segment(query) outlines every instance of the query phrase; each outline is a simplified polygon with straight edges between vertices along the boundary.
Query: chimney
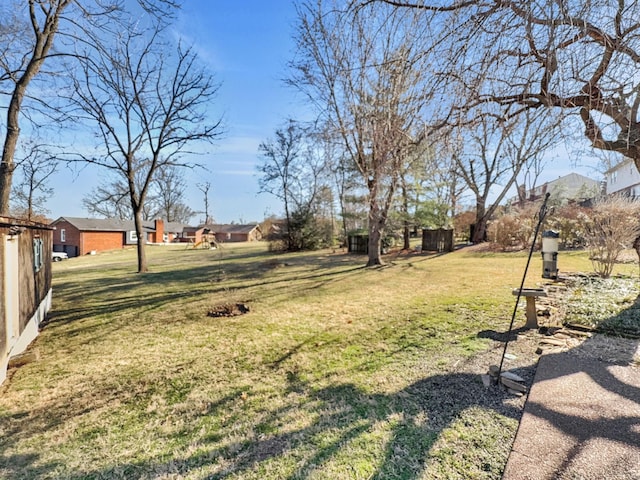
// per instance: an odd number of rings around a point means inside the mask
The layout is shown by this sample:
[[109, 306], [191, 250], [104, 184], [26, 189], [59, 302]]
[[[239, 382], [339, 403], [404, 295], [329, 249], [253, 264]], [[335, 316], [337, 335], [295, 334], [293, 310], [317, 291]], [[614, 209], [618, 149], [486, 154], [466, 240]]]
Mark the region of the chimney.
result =
[[155, 219], [155, 237], [156, 243], [163, 243], [164, 231], [164, 224], [163, 220], [159, 219]]

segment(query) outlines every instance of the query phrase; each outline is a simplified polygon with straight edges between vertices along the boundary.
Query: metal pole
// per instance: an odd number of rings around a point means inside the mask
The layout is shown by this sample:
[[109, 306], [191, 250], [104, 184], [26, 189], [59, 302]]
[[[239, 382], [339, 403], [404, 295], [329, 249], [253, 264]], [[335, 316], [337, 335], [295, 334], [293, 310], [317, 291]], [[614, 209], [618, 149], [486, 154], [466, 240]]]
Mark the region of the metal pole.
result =
[[516, 315], [518, 306], [528, 270], [535, 246], [540, 227], [547, 213], [547, 202], [551, 193], [547, 193], [538, 214], [538, 222], [535, 230], [526, 265], [520, 286], [514, 307], [511, 320], [504, 347], [498, 371], [498, 380], [499, 382], [508, 345]]

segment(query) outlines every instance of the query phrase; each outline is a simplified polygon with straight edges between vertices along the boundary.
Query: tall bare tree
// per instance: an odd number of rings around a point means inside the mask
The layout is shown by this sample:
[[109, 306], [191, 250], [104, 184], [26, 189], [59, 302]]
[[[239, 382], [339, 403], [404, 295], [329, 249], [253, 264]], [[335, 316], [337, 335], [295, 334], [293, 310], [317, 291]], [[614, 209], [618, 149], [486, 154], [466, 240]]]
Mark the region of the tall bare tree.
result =
[[28, 0], [28, 27], [22, 23], [24, 19], [14, 11], [11, 17], [5, 19], [9, 22], [1, 24], [0, 33], [1, 48], [0, 53], [0, 80], [4, 86], [3, 91], [10, 97], [6, 110], [6, 121], [0, 165], [0, 215], [8, 215], [12, 180], [15, 167], [15, 156], [20, 130], [20, 115], [28, 86], [40, 71], [52, 48], [62, 14], [71, 4], [72, 0], [43, 1]]
[[209, 224], [214, 222], [213, 216], [210, 215], [210, 197], [209, 195], [211, 187], [211, 183], [207, 181], [203, 183], [197, 184], [197, 188], [202, 192], [204, 199], [204, 211], [205, 215], [204, 224]]
[[[640, 171], [640, 78], [636, 73], [640, 67], [640, 3], [634, 0], [608, 0], [600, 2], [587, 2], [576, 0], [542, 1], [518, 0], [450, 0], [433, 2], [408, 0], [365, 0], [364, 5], [384, 3], [402, 10], [407, 8], [424, 13], [425, 22], [436, 16], [442, 21], [449, 21], [459, 33], [457, 47], [471, 52], [455, 70], [457, 75], [465, 77], [474, 94], [476, 103], [489, 101], [503, 106], [505, 115], [515, 115], [526, 109], [556, 109], [576, 118], [584, 128], [584, 135], [593, 147], [608, 152], [616, 152], [634, 160], [636, 166]], [[474, 83], [470, 76], [485, 75], [491, 73], [490, 82]]]
[[[106, 168], [126, 182], [138, 240], [138, 272], [146, 272], [148, 268], [145, 254], [142, 215], [146, 197], [159, 169], [171, 166], [191, 166], [181, 156], [189, 152], [187, 147], [196, 141], [212, 142], [221, 134], [221, 120], [208, 117], [207, 111], [219, 87], [208, 72], [199, 67], [195, 53], [178, 45], [172, 55], [173, 47], [162, 42], [162, 27], [157, 25], [148, 30], [136, 32], [133, 27], [126, 29], [117, 41], [109, 45], [97, 39], [91, 43], [91, 48], [81, 53], [83, 76], [76, 81], [72, 100], [85, 119], [96, 126], [100, 141], [99, 152], [95, 155], [77, 154], [79, 160]], [[140, 185], [135, 181], [141, 179]]]
[[303, 248], [300, 241], [301, 237], [294, 225], [304, 226], [308, 221], [314, 205], [318, 199], [318, 193], [321, 186], [320, 181], [325, 163], [323, 159], [314, 154], [311, 135], [302, 125], [291, 119], [283, 127], [276, 129], [274, 138], [263, 142], [258, 146], [263, 162], [257, 167], [261, 175], [259, 182], [261, 193], [269, 193], [282, 200], [287, 225], [285, 242], [287, 250], [297, 250]]
[[453, 148], [452, 156], [458, 173], [474, 197], [476, 209], [476, 221], [472, 241], [478, 243], [484, 241], [487, 223], [514, 184], [521, 171], [534, 164], [559, 140], [559, 124], [556, 116], [539, 111], [526, 111], [516, 118], [505, 120], [485, 112], [476, 113], [472, 111], [468, 114], [474, 119], [462, 125], [454, 131]]
[[[7, 102], [0, 100], [0, 107], [6, 110], [4, 129], [2, 140], [2, 156], [0, 160], [0, 215], [8, 214], [10, 206], [10, 195], [13, 176], [16, 167], [15, 156], [23, 120], [28, 119], [33, 120], [36, 112], [26, 109], [25, 100], [31, 100], [30, 107], [40, 113], [50, 114], [52, 105], [56, 105], [55, 98], [43, 98], [43, 92], [52, 92], [51, 81], [57, 75], [63, 74], [63, 70], [57, 69], [46, 72], [42, 70], [44, 63], [51, 64], [53, 59], [76, 54], [71, 50], [66, 50], [59, 38], [65, 36], [70, 40], [67, 45], [83, 40], [84, 36], [77, 33], [81, 30], [94, 31], [108, 24], [104, 20], [110, 18], [122, 9], [122, 2], [118, 0], [94, 0], [90, 1], [70, 0], [5, 0], [0, 7], [0, 92]], [[167, 18], [179, 4], [172, 0], [138, 0], [138, 4], [148, 13], [159, 19]], [[28, 90], [32, 83], [44, 73], [50, 83], [36, 95], [29, 97]]]
[[19, 182], [13, 184], [12, 193], [13, 200], [11, 209], [12, 215], [30, 220], [44, 220], [48, 212], [46, 204], [53, 191], [49, 184], [51, 177], [57, 170], [57, 163], [42, 145], [31, 144], [26, 146], [23, 156], [16, 154], [15, 162], [19, 176]]
[[368, 226], [369, 230], [368, 267], [381, 264], [381, 242], [385, 232], [389, 210], [398, 185], [399, 175], [408, 150], [424, 136], [422, 118], [430, 93], [425, 88], [425, 78], [428, 68], [424, 47], [429, 33], [425, 26], [415, 22], [412, 15], [400, 14], [391, 9], [365, 7], [354, 10], [347, 9], [346, 2], [336, 1], [305, 2], [298, 5], [298, 22], [297, 39], [300, 55], [292, 64], [290, 83], [305, 92], [319, 110], [325, 121], [341, 138], [348, 156], [361, 174], [368, 193]]
[[169, 222], [189, 223], [190, 218], [196, 214], [185, 202], [186, 183], [184, 177], [184, 169], [171, 165], [165, 165], [158, 169], [152, 188], [154, 198], [152, 215], [157, 218], [162, 218]]

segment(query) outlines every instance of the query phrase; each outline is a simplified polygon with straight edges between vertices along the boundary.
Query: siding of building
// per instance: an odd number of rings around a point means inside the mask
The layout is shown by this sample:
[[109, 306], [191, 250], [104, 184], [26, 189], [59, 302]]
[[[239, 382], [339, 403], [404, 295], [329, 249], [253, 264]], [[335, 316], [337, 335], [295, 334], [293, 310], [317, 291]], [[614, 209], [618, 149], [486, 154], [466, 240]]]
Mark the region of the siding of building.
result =
[[52, 228], [36, 223], [0, 217], [0, 384], [5, 379], [9, 358], [24, 351], [38, 334], [40, 324], [44, 319], [51, 306], [51, 255], [53, 236]]
[[625, 159], [609, 170], [605, 173], [606, 181], [606, 190], [607, 194], [624, 193], [636, 197], [640, 196], [640, 173], [631, 159]]

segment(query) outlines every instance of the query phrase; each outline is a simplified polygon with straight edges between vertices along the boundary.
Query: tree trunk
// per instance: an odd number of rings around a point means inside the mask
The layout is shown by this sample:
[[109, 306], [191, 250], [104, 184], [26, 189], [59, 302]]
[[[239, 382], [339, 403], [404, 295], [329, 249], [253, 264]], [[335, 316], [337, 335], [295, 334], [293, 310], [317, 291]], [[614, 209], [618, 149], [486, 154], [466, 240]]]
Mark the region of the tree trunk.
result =
[[368, 248], [368, 260], [367, 267], [383, 265], [381, 255], [382, 233], [378, 227], [377, 223], [371, 225], [369, 229]]
[[372, 200], [370, 200], [369, 226], [368, 251], [368, 260], [367, 267], [383, 265], [381, 256], [382, 236], [383, 238], [384, 223], [381, 217], [380, 206], [372, 195]]
[[13, 163], [13, 154], [10, 156], [3, 157], [11, 160], [7, 161], [3, 160], [0, 164], [0, 215], [4, 216], [8, 216], [9, 212], [9, 201], [12, 182], [13, 173], [15, 169], [15, 165]]
[[410, 250], [411, 246], [410, 245], [410, 228], [409, 223], [410, 222], [406, 221], [405, 222], [403, 233], [403, 249], [406, 250]]
[[635, 249], [639, 259], [639, 269], [640, 267], [640, 236], [636, 238], [633, 244], [633, 248]]
[[145, 247], [146, 241], [143, 229], [142, 213], [139, 208], [135, 213], [134, 220], [137, 238], [137, 249], [138, 269], [138, 273], [144, 273], [148, 272], [148, 268], [147, 264]]
[[403, 179], [402, 187], [403, 209], [404, 220], [403, 237], [403, 250], [410, 250], [410, 226], [408, 217], [409, 213], [408, 196], [407, 189]]
[[471, 240], [473, 244], [481, 243], [486, 241], [487, 219], [486, 211], [484, 203], [480, 199], [476, 203], [476, 221], [472, 239]]
[[7, 124], [0, 166], [0, 215], [6, 216], [9, 214], [10, 202], [10, 196], [13, 174], [15, 170], [14, 158], [20, 130], [19, 127], [19, 114], [26, 87], [26, 83], [19, 83], [16, 87], [11, 99], [7, 112]]

